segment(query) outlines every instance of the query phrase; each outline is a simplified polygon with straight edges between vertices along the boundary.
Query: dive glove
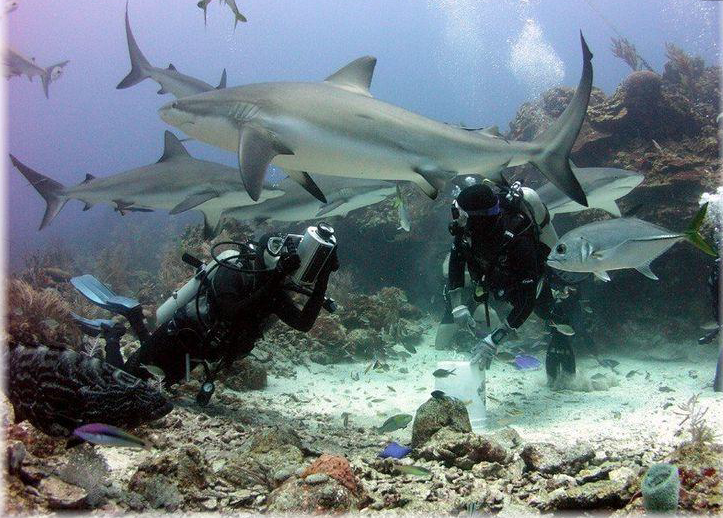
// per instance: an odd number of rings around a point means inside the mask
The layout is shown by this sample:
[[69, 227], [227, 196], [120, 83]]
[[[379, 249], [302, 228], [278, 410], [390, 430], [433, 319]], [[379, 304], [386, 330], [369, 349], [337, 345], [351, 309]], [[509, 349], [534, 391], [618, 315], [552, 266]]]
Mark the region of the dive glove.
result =
[[505, 340], [509, 333], [511, 328], [504, 322], [503, 326], [501, 326], [481, 340], [473, 350], [470, 361], [471, 365], [482, 361], [488, 369], [491, 361], [497, 353], [498, 345]]
[[474, 335], [474, 332], [476, 327], [476, 323], [469, 310], [466, 305], [459, 305], [452, 310], [452, 315], [456, 324], [461, 331], [469, 332]]

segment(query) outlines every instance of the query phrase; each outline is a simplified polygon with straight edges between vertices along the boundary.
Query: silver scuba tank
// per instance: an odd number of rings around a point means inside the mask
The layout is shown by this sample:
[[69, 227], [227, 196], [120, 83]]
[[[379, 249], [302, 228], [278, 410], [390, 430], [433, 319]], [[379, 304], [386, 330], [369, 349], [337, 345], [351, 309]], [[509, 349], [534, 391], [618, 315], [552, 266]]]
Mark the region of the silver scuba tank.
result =
[[336, 238], [334, 235], [334, 229], [329, 225], [325, 223], [321, 223], [317, 226], [312, 226], [307, 228], [298, 245], [296, 251], [301, 260], [301, 265], [290, 278], [298, 285], [310, 285], [314, 283], [319, 273], [334, 250], [336, 246]]
[[[156, 322], [159, 327], [171, 320], [177, 311], [193, 301], [196, 296], [201, 285], [201, 281], [205, 276], [209, 281], [212, 280], [218, 270], [217, 265], [217, 261], [212, 259], [209, 263], [201, 267], [195, 275], [183, 286], [179, 289], [173, 292], [169, 298], [156, 310]], [[236, 250], [226, 250], [217, 255], [218, 259], [223, 260], [227, 260], [241, 254]], [[205, 308], [205, 300], [203, 305]]]

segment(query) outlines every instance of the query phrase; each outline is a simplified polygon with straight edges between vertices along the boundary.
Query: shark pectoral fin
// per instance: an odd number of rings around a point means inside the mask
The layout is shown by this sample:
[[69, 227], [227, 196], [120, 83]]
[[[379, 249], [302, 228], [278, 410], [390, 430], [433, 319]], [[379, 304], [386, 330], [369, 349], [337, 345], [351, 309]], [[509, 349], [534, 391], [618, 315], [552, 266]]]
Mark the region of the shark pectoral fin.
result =
[[372, 79], [375, 66], [377, 61], [375, 57], [369, 56], [364, 56], [353, 61], [342, 68], [330, 76], [326, 78], [325, 82], [354, 93], [371, 97], [369, 90]]
[[656, 281], [660, 279], [652, 272], [649, 262], [648, 264], [641, 265], [635, 268], [639, 272], [650, 279]]
[[208, 191], [195, 194], [189, 196], [170, 210], [170, 214], [173, 215], [187, 211], [194, 208], [203, 203], [218, 196], [218, 192], [214, 191]]
[[162, 85], [161, 87], [157, 92], [157, 94], [162, 95], [168, 93], [163, 87]]
[[173, 158], [182, 157], [190, 157], [190, 156], [185, 147], [177, 137], [170, 131], [166, 130], [164, 134], [164, 149], [163, 154], [160, 158], [157, 163], [167, 161]]
[[93, 206], [93, 204], [88, 202], [85, 202], [84, 206], [82, 210], [85, 211], [86, 211], [90, 210]]
[[457, 173], [435, 168], [417, 167], [413, 169], [419, 175], [413, 180], [433, 201], [437, 197], [439, 190], [443, 189], [447, 182], [455, 177]]
[[315, 217], [320, 217], [328, 213], [341, 206], [346, 200], [337, 200], [331, 203], [328, 203], [320, 207], [319, 211], [316, 213]]
[[276, 142], [273, 136], [264, 130], [250, 125], [245, 125], [240, 129], [238, 154], [239, 166], [241, 177], [247, 192], [253, 201], [259, 201], [267, 168], [276, 155], [292, 155], [293, 152]]
[[171, 63], [170, 62], [166, 70], [175, 71], [177, 70], [175, 66]]
[[221, 211], [202, 210], [204, 218], [204, 224], [203, 233], [205, 239], [210, 239], [214, 237], [219, 234], [220, 228], [220, 224], [222, 215]]
[[285, 170], [289, 177], [299, 184], [308, 192], [322, 203], [327, 204], [328, 202], [324, 194], [307, 172], [292, 170]]
[[612, 215], [616, 217], [622, 217], [621, 212], [617, 204], [614, 200], [606, 200], [601, 203], [594, 206], [597, 208], [604, 210]]
[[592, 273], [599, 279], [605, 282], [609, 282], [611, 280], [609, 274], [605, 271], [597, 271]]

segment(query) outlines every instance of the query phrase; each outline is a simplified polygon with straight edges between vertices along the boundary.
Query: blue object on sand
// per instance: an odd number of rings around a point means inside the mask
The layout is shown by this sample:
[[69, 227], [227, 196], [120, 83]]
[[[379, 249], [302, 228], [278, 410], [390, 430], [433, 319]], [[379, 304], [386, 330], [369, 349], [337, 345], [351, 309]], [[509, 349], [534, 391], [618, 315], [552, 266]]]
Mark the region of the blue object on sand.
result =
[[409, 454], [412, 450], [412, 448], [401, 445], [395, 442], [391, 442], [386, 446], [382, 452], [378, 454], [378, 457], [383, 458], [393, 458], [400, 459], [404, 457]]
[[529, 355], [517, 355], [514, 361], [517, 368], [524, 371], [529, 370], [536, 370], [541, 367], [541, 363], [536, 357]]

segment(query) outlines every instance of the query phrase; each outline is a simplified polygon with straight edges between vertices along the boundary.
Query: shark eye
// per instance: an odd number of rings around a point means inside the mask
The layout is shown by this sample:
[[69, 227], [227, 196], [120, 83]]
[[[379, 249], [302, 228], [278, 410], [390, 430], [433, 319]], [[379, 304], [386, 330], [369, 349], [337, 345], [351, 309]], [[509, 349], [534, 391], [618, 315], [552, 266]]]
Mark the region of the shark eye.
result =
[[559, 244], [556, 248], [556, 253], [562, 255], [563, 255], [566, 253], [567, 249], [566, 245], [564, 244]]

